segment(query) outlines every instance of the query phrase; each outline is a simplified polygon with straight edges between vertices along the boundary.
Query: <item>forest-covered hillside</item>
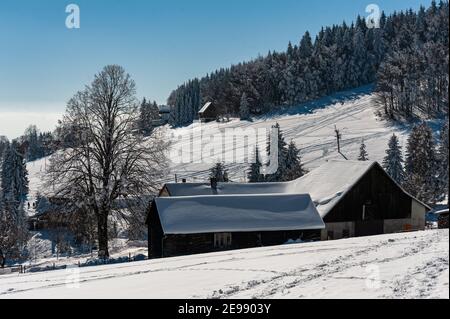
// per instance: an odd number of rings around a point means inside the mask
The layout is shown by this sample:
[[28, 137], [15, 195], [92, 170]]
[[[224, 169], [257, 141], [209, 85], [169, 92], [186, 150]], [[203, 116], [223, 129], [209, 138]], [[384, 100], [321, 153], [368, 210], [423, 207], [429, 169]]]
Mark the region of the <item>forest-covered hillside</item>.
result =
[[173, 91], [167, 100], [172, 109], [172, 125], [179, 126], [190, 124], [196, 118], [198, 109], [207, 101], [213, 101], [219, 106], [223, 115], [237, 116], [244, 97], [253, 115], [263, 114], [281, 107], [296, 105], [329, 95], [336, 92], [374, 83], [386, 116], [393, 118], [434, 117], [448, 114], [448, 51], [449, 9], [447, 0], [438, 3], [433, 1], [429, 8], [422, 7], [417, 11], [396, 12], [389, 16], [382, 14], [379, 23], [379, 28], [369, 28], [364, 18], [358, 16], [354, 23], [324, 27], [314, 39], [307, 31], [298, 43], [289, 43], [286, 52], [270, 52], [264, 57], [215, 71], [200, 79], [191, 79]]

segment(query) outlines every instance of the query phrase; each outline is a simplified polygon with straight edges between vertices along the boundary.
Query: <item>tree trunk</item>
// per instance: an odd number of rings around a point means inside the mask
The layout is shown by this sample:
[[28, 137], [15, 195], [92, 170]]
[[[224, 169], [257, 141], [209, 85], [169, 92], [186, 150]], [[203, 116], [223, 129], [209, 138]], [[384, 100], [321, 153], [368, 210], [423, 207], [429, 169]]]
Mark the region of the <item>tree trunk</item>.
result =
[[108, 241], [108, 227], [107, 223], [108, 219], [108, 213], [105, 211], [101, 211], [98, 215], [97, 217], [98, 221], [98, 246], [99, 244], [98, 250], [99, 248], [98, 253], [100, 258], [109, 258]]

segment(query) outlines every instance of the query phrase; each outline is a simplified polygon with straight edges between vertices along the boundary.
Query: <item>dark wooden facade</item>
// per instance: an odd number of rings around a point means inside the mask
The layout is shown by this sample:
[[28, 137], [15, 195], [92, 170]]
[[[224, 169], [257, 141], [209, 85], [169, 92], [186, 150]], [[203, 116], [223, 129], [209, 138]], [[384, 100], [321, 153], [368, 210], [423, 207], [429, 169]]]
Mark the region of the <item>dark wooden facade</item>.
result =
[[200, 121], [205, 123], [217, 120], [219, 116], [220, 115], [217, 107], [215, 103], [210, 103], [210, 104], [206, 109], [206, 110], [199, 112], [198, 115]]
[[149, 237], [148, 247], [149, 253], [149, 258], [154, 258], [171, 257], [231, 250], [270, 246], [279, 245], [283, 244], [290, 240], [295, 240], [299, 239], [306, 240], [320, 240], [321, 230], [274, 231], [272, 232], [231, 232], [231, 244], [225, 248], [216, 247], [214, 241], [215, 233], [189, 234], [173, 234], [165, 235], [163, 231], [157, 210], [156, 205], [151, 205], [147, 221]]
[[374, 165], [351, 189], [335, 206], [324, 218], [324, 223], [355, 222], [355, 236], [362, 236], [382, 234], [385, 220], [404, 219], [411, 218], [413, 198], [404, 192], [401, 187], [396, 184], [379, 165]]

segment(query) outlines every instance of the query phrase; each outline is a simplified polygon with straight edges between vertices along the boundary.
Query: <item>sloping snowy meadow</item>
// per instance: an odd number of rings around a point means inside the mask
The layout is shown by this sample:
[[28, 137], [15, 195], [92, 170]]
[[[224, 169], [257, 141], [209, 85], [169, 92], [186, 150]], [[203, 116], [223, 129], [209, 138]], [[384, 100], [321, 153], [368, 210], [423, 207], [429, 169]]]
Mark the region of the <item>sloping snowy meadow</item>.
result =
[[288, 245], [146, 261], [122, 264], [51, 271], [38, 273], [16, 274], [0, 276], [0, 298], [139, 298], [154, 298], [158, 299], [173, 298], [295, 298], [359, 299], [367, 298], [449, 298], [449, 230], [435, 230], [420, 232], [388, 235], [323, 242]]

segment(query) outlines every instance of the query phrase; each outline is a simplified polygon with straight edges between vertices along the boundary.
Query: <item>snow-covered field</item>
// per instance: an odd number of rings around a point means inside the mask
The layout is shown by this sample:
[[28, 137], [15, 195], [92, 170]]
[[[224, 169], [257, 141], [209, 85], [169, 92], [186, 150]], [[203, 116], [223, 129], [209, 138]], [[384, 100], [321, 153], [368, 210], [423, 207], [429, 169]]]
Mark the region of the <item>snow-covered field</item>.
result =
[[[209, 142], [208, 138], [217, 134], [222, 134], [227, 129], [252, 129], [256, 131], [260, 129], [269, 130], [275, 123], [279, 123], [287, 143], [293, 140], [301, 150], [302, 159], [307, 169], [311, 170], [331, 159], [344, 159], [337, 151], [335, 125], [342, 133], [341, 152], [350, 160], [354, 160], [358, 158], [361, 141], [365, 142], [370, 159], [381, 163], [385, 155], [389, 139], [394, 133], [399, 136], [400, 146], [406, 147], [407, 137], [411, 128], [410, 124], [393, 124], [381, 118], [376, 115], [378, 108], [375, 102], [371, 87], [363, 87], [355, 90], [341, 93], [306, 104], [286, 109], [275, 114], [269, 115], [255, 119], [251, 122], [234, 119], [227, 123], [221, 123], [213, 122], [201, 125], [201, 129], [204, 133], [203, 142]], [[209, 171], [216, 159], [204, 151], [202, 155], [204, 160], [202, 163], [172, 163], [170, 174], [161, 183], [174, 181], [175, 175], [180, 179], [185, 178], [190, 182], [208, 182]], [[173, 129], [167, 128], [166, 132], [173, 142], [172, 146], [174, 150], [182, 150], [190, 155], [197, 151], [190, 148], [191, 140], [177, 140], [193, 133], [197, 123], [186, 127]], [[42, 182], [43, 174], [49, 162], [49, 158], [44, 158], [26, 165], [30, 175], [30, 193], [33, 197], [37, 192], [42, 191]], [[232, 181], [241, 182], [245, 180], [245, 174], [249, 165], [245, 163], [227, 164]], [[225, 145], [224, 153], [229, 154], [244, 149], [242, 145]], [[222, 151], [222, 141], [216, 140], [209, 145]], [[439, 121], [429, 122], [433, 129], [439, 129]], [[250, 157], [253, 150], [249, 147]]]
[[299, 244], [208, 254], [113, 265], [71, 269], [37, 273], [6, 275], [0, 276], [0, 298], [219, 298], [442, 298], [449, 298], [449, 230], [434, 230], [422, 232], [399, 234], [303, 244]]
[[[307, 244], [297, 244], [275, 247], [169, 259], [29, 274], [0, 276], [0, 298], [69, 298], [185, 298], [189, 297], [200, 298], [367, 298], [448, 298], [449, 279], [448, 264], [448, 231], [430, 231], [419, 233], [392, 235]], [[244, 123], [236, 119], [228, 123], [210, 123], [202, 125], [202, 130], [213, 135], [230, 128], [254, 129], [269, 128], [276, 123], [280, 124], [287, 142], [293, 140], [301, 150], [302, 159], [307, 169], [312, 170], [330, 159], [343, 159], [336, 151], [335, 124], [342, 133], [341, 150], [348, 159], [357, 159], [360, 143], [364, 139], [371, 160], [382, 161], [389, 138], [394, 133], [398, 135], [401, 145], [405, 146], [410, 126], [394, 125], [376, 116], [376, 106], [369, 87], [351, 91]], [[33, 266], [72, 265], [89, 260], [90, 254], [59, 258], [54, 253], [49, 235], [37, 231], [30, 242]], [[207, 182], [211, 163], [172, 163], [171, 174], [161, 183], [174, 180], [174, 174], [191, 182]], [[27, 164], [30, 186], [28, 215], [32, 216], [35, 212], [32, 205], [38, 194], [44, 192], [43, 181], [49, 157]], [[141, 245], [133, 246], [122, 239], [118, 239], [112, 250], [113, 258], [146, 253], [146, 248]], [[248, 164], [236, 164], [227, 165], [232, 181], [244, 181]], [[176, 136], [187, 136], [193, 132], [193, 126], [168, 130], [167, 133]], [[80, 287], [71, 289], [65, 284], [78, 276], [79, 271]], [[186, 141], [174, 141], [173, 148], [180, 149], [185, 145]], [[233, 151], [226, 148], [225, 152]]]
[[[264, 128], [268, 130], [278, 121], [287, 143], [293, 140], [301, 150], [301, 155], [307, 169], [311, 170], [331, 159], [343, 159], [337, 151], [335, 125], [339, 129], [342, 135], [341, 148], [343, 154], [350, 160], [354, 160], [358, 158], [361, 141], [364, 139], [370, 159], [381, 163], [385, 155], [389, 139], [393, 133], [398, 135], [401, 146], [406, 147], [407, 136], [411, 127], [410, 125], [393, 124], [376, 116], [378, 108], [374, 100], [374, 96], [371, 92], [370, 87], [364, 87], [357, 90], [342, 93], [303, 105], [287, 109], [278, 113], [256, 119], [252, 122], [242, 121], [235, 119], [228, 123], [213, 123], [202, 124], [202, 130], [212, 136], [225, 130], [233, 128], [252, 129], [256, 130]], [[209, 170], [213, 164], [207, 163], [173, 164], [170, 181], [174, 181], [174, 175], [177, 174], [178, 178], [186, 178], [190, 182], [204, 182], [208, 180]], [[237, 164], [227, 165], [233, 181], [240, 182], [245, 180], [245, 172], [248, 168], [247, 164]], [[167, 130], [169, 134], [173, 134], [177, 137], [186, 137], [193, 132], [193, 125], [187, 127]], [[186, 150], [186, 141], [174, 141], [173, 148]], [[233, 151], [233, 145], [228, 145], [223, 152], [229, 154]], [[204, 152], [202, 156], [212, 159]], [[219, 146], [215, 140], [213, 145]]]

